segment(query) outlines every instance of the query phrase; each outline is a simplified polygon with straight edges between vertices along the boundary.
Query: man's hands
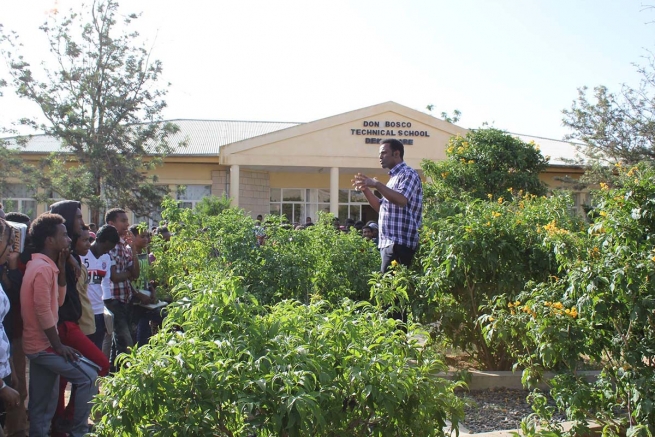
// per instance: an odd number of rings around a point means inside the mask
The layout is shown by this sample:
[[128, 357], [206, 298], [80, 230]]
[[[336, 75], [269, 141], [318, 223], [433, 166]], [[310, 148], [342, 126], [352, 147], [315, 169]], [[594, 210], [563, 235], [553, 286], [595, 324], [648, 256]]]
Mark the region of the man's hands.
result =
[[361, 173], [357, 173], [351, 181], [353, 185], [357, 190], [361, 191], [365, 191], [366, 189], [375, 188], [379, 181], [375, 178], [370, 178], [365, 175]]
[[20, 253], [18, 252], [11, 252], [8, 257], [8, 267], [10, 270], [14, 270], [18, 269], [18, 263], [20, 255]]
[[20, 404], [20, 394], [16, 390], [6, 385], [0, 391], [0, 399], [4, 404], [7, 409], [17, 408]]
[[75, 349], [71, 347], [61, 344], [57, 347], [53, 347], [54, 351], [59, 355], [65, 358], [66, 361], [73, 362], [78, 361], [81, 354]]
[[59, 256], [57, 262], [57, 266], [60, 272], [64, 270], [70, 254], [70, 249], [68, 248], [64, 248], [59, 254]]

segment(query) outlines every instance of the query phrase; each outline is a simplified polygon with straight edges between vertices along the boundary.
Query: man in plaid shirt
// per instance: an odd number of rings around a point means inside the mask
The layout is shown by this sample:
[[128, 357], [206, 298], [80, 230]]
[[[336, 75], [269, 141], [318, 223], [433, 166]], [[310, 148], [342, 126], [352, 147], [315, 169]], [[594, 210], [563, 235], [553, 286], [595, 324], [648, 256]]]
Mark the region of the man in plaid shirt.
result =
[[[379, 158], [382, 168], [388, 169], [391, 177], [387, 185], [383, 184], [375, 178], [370, 178], [360, 173], [355, 176], [353, 184], [357, 189], [363, 192], [373, 209], [379, 212], [379, 240], [378, 245], [382, 258], [381, 272], [386, 272], [393, 260], [406, 266], [410, 266], [418, 246], [419, 239], [418, 232], [422, 219], [422, 184], [418, 173], [404, 162], [404, 145], [396, 139], [387, 139], [380, 142]], [[377, 190], [383, 197], [378, 199], [371, 189]]]
[[116, 228], [121, 239], [109, 253], [111, 261], [109, 286], [103, 285], [103, 299], [105, 306], [113, 315], [113, 340], [114, 346], [109, 362], [115, 365], [115, 355], [126, 352], [134, 345], [131, 333], [131, 324], [133, 291], [130, 281], [139, 277], [139, 263], [133, 261], [137, 259], [134, 249], [129, 249], [124, 238], [127, 234], [130, 222], [124, 209], [115, 208], [108, 211], [105, 216], [106, 223]]

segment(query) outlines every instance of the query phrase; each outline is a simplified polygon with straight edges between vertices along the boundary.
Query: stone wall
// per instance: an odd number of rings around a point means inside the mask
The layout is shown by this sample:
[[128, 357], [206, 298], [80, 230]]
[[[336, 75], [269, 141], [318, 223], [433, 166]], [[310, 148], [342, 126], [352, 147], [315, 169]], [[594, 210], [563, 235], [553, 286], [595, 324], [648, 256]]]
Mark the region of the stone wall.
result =
[[268, 172], [262, 172], [246, 170], [242, 168], [240, 172], [239, 206], [250, 213], [253, 218], [260, 214], [265, 215], [270, 212], [270, 184]]
[[211, 172], [212, 182], [211, 194], [217, 197], [221, 197], [228, 194], [227, 192], [228, 172], [225, 170], [216, 170]]

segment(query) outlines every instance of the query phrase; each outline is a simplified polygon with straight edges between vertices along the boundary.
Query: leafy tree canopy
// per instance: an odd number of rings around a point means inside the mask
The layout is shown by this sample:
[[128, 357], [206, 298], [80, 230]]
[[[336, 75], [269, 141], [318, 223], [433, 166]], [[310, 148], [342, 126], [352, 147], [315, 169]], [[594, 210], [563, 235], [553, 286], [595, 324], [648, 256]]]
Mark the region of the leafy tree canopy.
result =
[[604, 86], [595, 87], [590, 97], [588, 87], [583, 87], [578, 90], [578, 98], [572, 104], [571, 108], [563, 110], [563, 124], [572, 131], [566, 138], [584, 143], [579, 149], [589, 166], [589, 170], [583, 179], [588, 182], [609, 181], [616, 178], [612, 164], [621, 163], [628, 166], [643, 161], [651, 161], [655, 159], [655, 60], [651, 57], [646, 65], [638, 68], [641, 78], [640, 83], [636, 89], [624, 84], [618, 93], [613, 93]]
[[55, 154], [43, 163], [39, 184], [55, 191], [64, 197], [79, 199], [91, 205], [94, 221], [99, 222], [98, 211], [106, 205], [119, 205], [130, 209], [139, 215], [147, 215], [159, 204], [167, 188], [156, 184], [156, 178], [148, 178], [145, 173], [160, 163], [163, 156], [172, 151], [166, 138], [178, 130], [177, 126], [162, 122], [161, 113], [165, 106], [166, 87], [157, 87], [162, 70], [161, 62], [151, 59], [149, 50], [137, 42], [139, 34], [130, 30], [138, 16], [134, 14], [118, 15], [118, 3], [112, 0], [96, 0], [91, 7], [78, 12], [72, 10], [65, 16], [54, 14], [39, 28], [47, 35], [53, 60], [42, 63], [42, 71], [35, 71], [22, 54], [18, 34], [5, 32], [0, 26], [0, 51], [10, 66], [10, 81], [19, 96], [35, 102], [43, 114], [45, 122], [40, 122], [35, 118], [23, 118], [19, 122], [60, 140], [62, 153]]
[[546, 187], [539, 179], [539, 173], [546, 169], [549, 160], [540, 153], [538, 146], [533, 143], [528, 144], [499, 129], [491, 128], [484, 128], [471, 131], [464, 137], [459, 136], [451, 138], [446, 151], [447, 159], [439, 162], [423, 161], [422, 166], [424, 172], [431, 182], [425, 185], [426, 198], [439, 203], [445, 200], [466, 197], [478, 199], [496, 199], [502, 196], [506, 199], [511, 199], [512, 191], [518, 192], [522, 190], [524, 194], [542, 195], [546, 193]]

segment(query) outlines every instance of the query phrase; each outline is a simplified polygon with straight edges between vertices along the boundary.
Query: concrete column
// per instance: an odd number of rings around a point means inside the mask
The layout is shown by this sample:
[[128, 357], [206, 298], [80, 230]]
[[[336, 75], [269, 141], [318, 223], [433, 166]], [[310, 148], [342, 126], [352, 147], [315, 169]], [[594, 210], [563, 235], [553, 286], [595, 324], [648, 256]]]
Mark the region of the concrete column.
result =
[[239, 169], [239, 165], [232, 165], [230, 168], [230, 184], [229, 195], [231, 199], [232, 205], [238, 207], [239, 205], [239, 188], [240, 190], [239, 182], [240, 174]]
[[338, 216], [339, 198], [339, 167], [332, 167], [330, 173], [330, 212], [336, 216]]

